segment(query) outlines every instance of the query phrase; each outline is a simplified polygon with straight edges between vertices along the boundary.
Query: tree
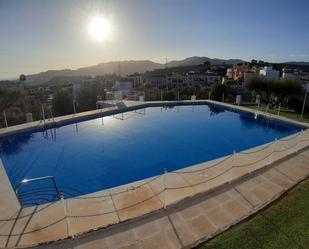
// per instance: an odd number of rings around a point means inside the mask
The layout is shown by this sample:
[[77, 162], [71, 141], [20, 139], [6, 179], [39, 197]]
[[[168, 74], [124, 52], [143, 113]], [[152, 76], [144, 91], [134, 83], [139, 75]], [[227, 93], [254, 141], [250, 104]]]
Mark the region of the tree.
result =
[[303, 90], [302, 86], [300, 81], [296, 79], [280, 79], [278, 80], [274, 80], [272, 83], [272, 91], [274, 96], [279, 100], [276, 100], [280, 103], [287, 105], [289, 104], [290, 99], [298, 96], [302, 94]]
[[23, 95], [23, 93], [18, 89], [14, 87], [0, 87], [0, 112], [2, 112], [7, 108], [8, 108], [17, 102]]
[[19, 77], [19, 79], [22, 83], [24, 90], [25, 88], [25, 86], [26, 76], [23, 74], [22, 73]]
[[256, 66], [258, 62], [256, 61], [258, 60], [252, 59], [251, 62], [251, 66]]
[[211, 64], [210, 61], [205, 61], [203, 64], [204, 69], [206, 70], [210, 69]]
[[82, 86], [77, 95], [77, 97], [78, 107], [79, 111], [87, 111], [92, 110], [96, 108], [96, 102], [98, 99], [102, 99], [103, 93], [104, 92], [101, 88], [99, 84], [88, 84], [86, 85], [82, 85]]
[[228, 86], [224, 84], [218, 83], [216, 83], [211, 86], [211, 98], [215, 100], [220, 101], [222, 100], [223, 92], [226, 97], [230, 91], [230, 90], [229, 86]]
[[289, 99], [301, 94], [303, 91], [302, 86], [299, 80], [293, 79], [267, 79], [263, 77], [255, 77], [251, 79], [246, 83], [247, 89], [252, 91], [256, 94], [261, 95], [263, 101], [267, 103], [272, 103], [272, 106], [280, 103], [287, 106], [289, 102]]
[[52, 103], [53, 110], [56, 116], [66, 115], [74, 113], [73, 112], [73, 104], [72, 99], [73, 99], [71, 95], [68, 91], [64, 90], [60, 90], [55, 93]]
[[176, 98], [175, 92], [173, 91], [166, 91], [168, 92], [164, 92], [163, 97], [164, 100], [175, 100]]

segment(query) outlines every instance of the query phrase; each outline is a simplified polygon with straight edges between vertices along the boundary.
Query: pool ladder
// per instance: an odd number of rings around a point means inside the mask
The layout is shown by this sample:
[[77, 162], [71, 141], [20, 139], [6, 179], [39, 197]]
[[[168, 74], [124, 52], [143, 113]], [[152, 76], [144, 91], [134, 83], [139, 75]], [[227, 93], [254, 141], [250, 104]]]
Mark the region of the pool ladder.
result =
[[23, 207], [23, 203], [22, 199], [19, 195], [19, 192], [20, 188], [27, 184], [34, 182], [48, 180], [52, 181], [54, 187], [56, 191], [56, 193], [59, 199], [61, 198], [61, 195], [59, 189], [57, 185], [54, 177], [52, 176], [43, 176], [45, 177], [41, 177], [30, 179], [24, 179], [18, 184], [16, 188], [15, 193], [19, 202], [21, 206], [22, 207]]

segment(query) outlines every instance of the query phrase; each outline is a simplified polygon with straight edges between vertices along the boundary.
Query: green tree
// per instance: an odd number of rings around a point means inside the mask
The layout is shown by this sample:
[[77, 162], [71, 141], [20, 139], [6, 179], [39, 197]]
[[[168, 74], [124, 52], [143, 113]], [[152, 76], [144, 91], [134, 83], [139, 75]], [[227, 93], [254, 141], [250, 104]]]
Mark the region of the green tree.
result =
[[216, 83], [211, 86], [211, 99], [219, 101], [220, 101], [222, 100], [223, 92], [226, 97], [228, 95], [230, 91], [230, 87], [224, 84], [218, 83]]
[[175, 100], [176, 99], [176, 95], [174, 91], [166, 91], [168, 92], [164, 92], [163, 97], [164, 100]]
[[278, 102], [287, 106], [290, 102], [290, 99], [293, 98], [297, 97], [302, 94], [303, 90], [303, 88], [300, 81], [296, 79], [281, 79], [279, 80], [274, 80], [273, 83], [273, 91], [274, 95], [277, 99]]
[[103, 90], [100, 86], [99, 84], [86, 84], [88, 85], [83, 85], [77, 95], [78, 110], [81, 111], [85, 111], [94, 110], [96, 107], [96, 101], [99, 99], [104, 99], [103, 96]]
[[2, 112], [6, 109], [10, 107], [16, 103], [19, 99], [23, 97], [23, 92], [18, 89], [19, 88], [13, 87], [0, 87], [0, 112]]
[[24, 74], [21, 74], [19, 77], [20, 82], [22, 82], [23, 87], [25, 90], [25, 86], [26, 76]]
[[53, 110], [55, 115], [58, 116], [72, 114], [73, 112], [73, 104], [72, 100], [73, 100], [72, 96], [68, 91], [64, 90], [60, 90], [55, 93], [52, 103]]
[[267, 103], [274, 103], [278, 104], [280, 103], [287, 106], [290, 99], [302, 94], [303, 90], [302, 86], [300, 81], [295, 79], [268, 79], [261, 77], [255, 77], [251, 79], [246, 83], [247, 89], [252, 91], [256, 94], [262, 95], [262, 100]]

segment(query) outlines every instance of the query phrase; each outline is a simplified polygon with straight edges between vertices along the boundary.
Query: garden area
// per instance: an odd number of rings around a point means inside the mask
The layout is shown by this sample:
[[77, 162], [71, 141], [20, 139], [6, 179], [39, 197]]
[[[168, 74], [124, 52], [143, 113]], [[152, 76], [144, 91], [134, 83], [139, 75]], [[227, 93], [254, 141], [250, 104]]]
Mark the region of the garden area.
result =
[[200, 246], [196, 249], [304, 249], [309, 247], [309, 208], [309, 181], [308, 179], [289, 192], [280, 200], [270, 207], [256, 215], [255, 217], [247, 221], [241, 223]]

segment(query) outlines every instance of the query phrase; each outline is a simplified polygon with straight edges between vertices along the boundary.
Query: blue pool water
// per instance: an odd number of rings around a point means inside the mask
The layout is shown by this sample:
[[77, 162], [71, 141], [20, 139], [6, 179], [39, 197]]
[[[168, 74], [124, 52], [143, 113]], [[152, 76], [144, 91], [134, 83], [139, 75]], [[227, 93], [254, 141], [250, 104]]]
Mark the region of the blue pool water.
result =
[[[163, 173], [165, 167], [169, 171], [175, 170], [230, 154], [234, 151], [240, 151], [272, 141], [276, 138], [280, 138], [297, 132], [302, 128], [283, 123], [266, 119], [255, 119], [251, 114], [224, 109], [223, 107], [203, 105], [193, 105], [195, 106], [153, 107], [125, 113], [116, 115], [104, 117], [67, 125], [57, 128], [29, 133], [22, 133], [0, 139], [0, 155], [12, 185], [15, 189], [20, 181], [26, 178], [34, 178], [49, 175], [54, 176], [58, 185], [67, 197], [89, 193], [135, 181]], [[50, 201], [54, 192], [50, 183], [46, 182], [38, 182], [21, 189], [21, 195], [24, 194], [24, 202], [28, 205]], [[41, 190], [46, 188], [46, 192]]]

